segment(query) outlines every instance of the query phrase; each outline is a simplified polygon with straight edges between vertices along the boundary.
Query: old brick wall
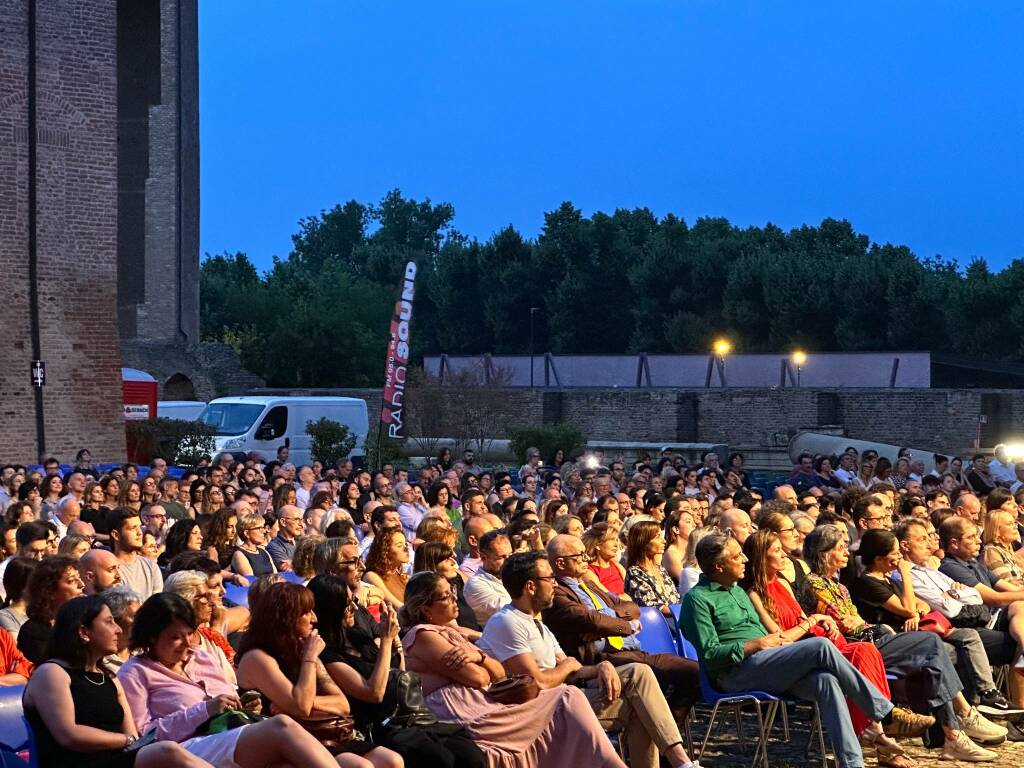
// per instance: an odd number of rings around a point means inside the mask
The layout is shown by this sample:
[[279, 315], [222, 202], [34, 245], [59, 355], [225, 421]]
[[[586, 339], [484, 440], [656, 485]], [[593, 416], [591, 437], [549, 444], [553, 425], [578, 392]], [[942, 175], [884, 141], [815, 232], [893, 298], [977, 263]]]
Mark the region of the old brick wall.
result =
[[[784, 447], [796, 431], [822, 427], [839, 428], [849, 437], [961, 453], [969, 451], [977, 432], [979, 415], [986, 414], [990, 418], [982, 433], [982, 446], [1014, 440], [1024, 428], [1024, 391], [1012, 390], [863, 389], [853, 390], [773, 389], [535, 389], [506, 389], [496, 413], [494, 438], [507, 438], [509, 430], [521, 425], [566, 421], [579, 427], [589, 438], [677, 442], [719, 442], [734, 446]], [[380, 389], [294, 390], [293, 394], [327, 394], [359, 397], [367, 401], [372, 424], [380, 406]], [[1003, 420], [996, 424], [991, 415], [993, 397], [1002, 403]], [[440, 405], [445, 415], [459, 398], [454, 394]], [[410, 394], [409, 407], [415, 407], [415, 393]], [[291, 390], [272, 390], [283, 395]]]
[[[121, 403], [120, 354], [117, 324], [116, 216], [117, 210], [115, 0], [78, 3], [37, 0], [37, 243], [42, 356], [47, 366], [47, 384], [44, 390], [46, 452], [68, 462], [79, 448], [89, 447], [96, 460], [121, 459], [125, 445]], [[0, 370], [0, 460], [30, 461], [37, 457], [34, 399], [29, 380], [31, 349], [29, 302], [28, 155], [28, 3], [24, 0], [9, 0], [0, 4], [0, 157], [0, 274], [4, 275], [5, 299], [0, 305], [5, 352]]]

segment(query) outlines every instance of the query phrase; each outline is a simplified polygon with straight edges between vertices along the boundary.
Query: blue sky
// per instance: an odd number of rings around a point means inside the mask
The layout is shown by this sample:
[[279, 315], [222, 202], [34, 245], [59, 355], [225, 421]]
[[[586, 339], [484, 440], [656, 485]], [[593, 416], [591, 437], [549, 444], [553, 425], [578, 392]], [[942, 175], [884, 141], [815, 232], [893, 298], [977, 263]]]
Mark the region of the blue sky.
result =
[[774, 223], [786, 229], [830, 217], [846, 218], [876, 241], [906, 244], [922, 257], [984, 258], [997, 269], [1024, 252], [1024, 4], [1013, 2], [753, 2], [697, 0], [386, 2], [343, 0], [202, 0], [200, 9], [202, 252], [245, 251], [261, 268], [288, 252], [299, 219], [350, 199], [373, 203], [395, 186], [408, 196], [454, 203], [457, 229], [483, 240], [510, 222], [529, 237], [540, 231], [544, 213], [568, 199], [588, 213], [641, 206], [686, 217], [723, 216], [742, 226]]

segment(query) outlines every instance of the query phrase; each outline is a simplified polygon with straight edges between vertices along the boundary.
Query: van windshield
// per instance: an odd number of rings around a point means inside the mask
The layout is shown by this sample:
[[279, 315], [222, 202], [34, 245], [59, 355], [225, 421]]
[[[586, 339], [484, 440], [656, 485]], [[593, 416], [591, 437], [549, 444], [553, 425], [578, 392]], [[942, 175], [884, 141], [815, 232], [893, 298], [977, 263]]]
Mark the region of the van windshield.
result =
[[242, 435], [248, 431], [263, 412], [265, 406], [261, 404], [223, 403], [210, 403], [199, 416], [200, 421], [215, 428], [217, 435]]

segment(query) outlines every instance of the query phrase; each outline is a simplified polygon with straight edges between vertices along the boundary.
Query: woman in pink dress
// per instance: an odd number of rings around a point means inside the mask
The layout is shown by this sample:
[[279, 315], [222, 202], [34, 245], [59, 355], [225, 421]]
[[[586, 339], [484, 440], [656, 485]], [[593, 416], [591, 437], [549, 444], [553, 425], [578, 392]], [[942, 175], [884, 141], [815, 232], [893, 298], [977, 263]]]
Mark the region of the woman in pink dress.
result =
[[587, 699], [579, 688], [563, 685], [540, 691], [537, 698], [521, 704], [502, 704], [490, 699], [485, 691], [490, 684], [506, 677], [501, 663], [482, 652], [450, 625], [458, 613], [455, 595], [449, 583], [435, 572], [420, 572], [411, 578], [406, 587], [405, 602], [400, 614], [401, 622], [410, 628], [403, 639], [408, 669], [421, 674], [426, 703], [439, 719], [464, 726], [485, 754], [491, 768], [560, 768], [571, 765], [602, 766], [625, 768], [602, 729]]

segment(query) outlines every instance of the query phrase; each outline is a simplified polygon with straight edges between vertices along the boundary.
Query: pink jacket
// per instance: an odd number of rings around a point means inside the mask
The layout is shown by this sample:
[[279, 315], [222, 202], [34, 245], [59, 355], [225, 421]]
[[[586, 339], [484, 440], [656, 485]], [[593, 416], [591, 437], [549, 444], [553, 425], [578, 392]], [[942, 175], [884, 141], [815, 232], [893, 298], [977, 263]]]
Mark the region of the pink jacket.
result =
[[136, 727], [141, 735], [156, 727], [158, 740], [183, 741], [194, 736], [196, 729], [208, 719], [205, 701], [221, 694], [237, 693], [236, 685], [226, 679], [219, 662], [203, 650], [193, 649], [184, 667], [185, 675], [179, 675], [163, 665], [143, 656], [132, 657], [118, 670], [117, 677], [123, 687]]

